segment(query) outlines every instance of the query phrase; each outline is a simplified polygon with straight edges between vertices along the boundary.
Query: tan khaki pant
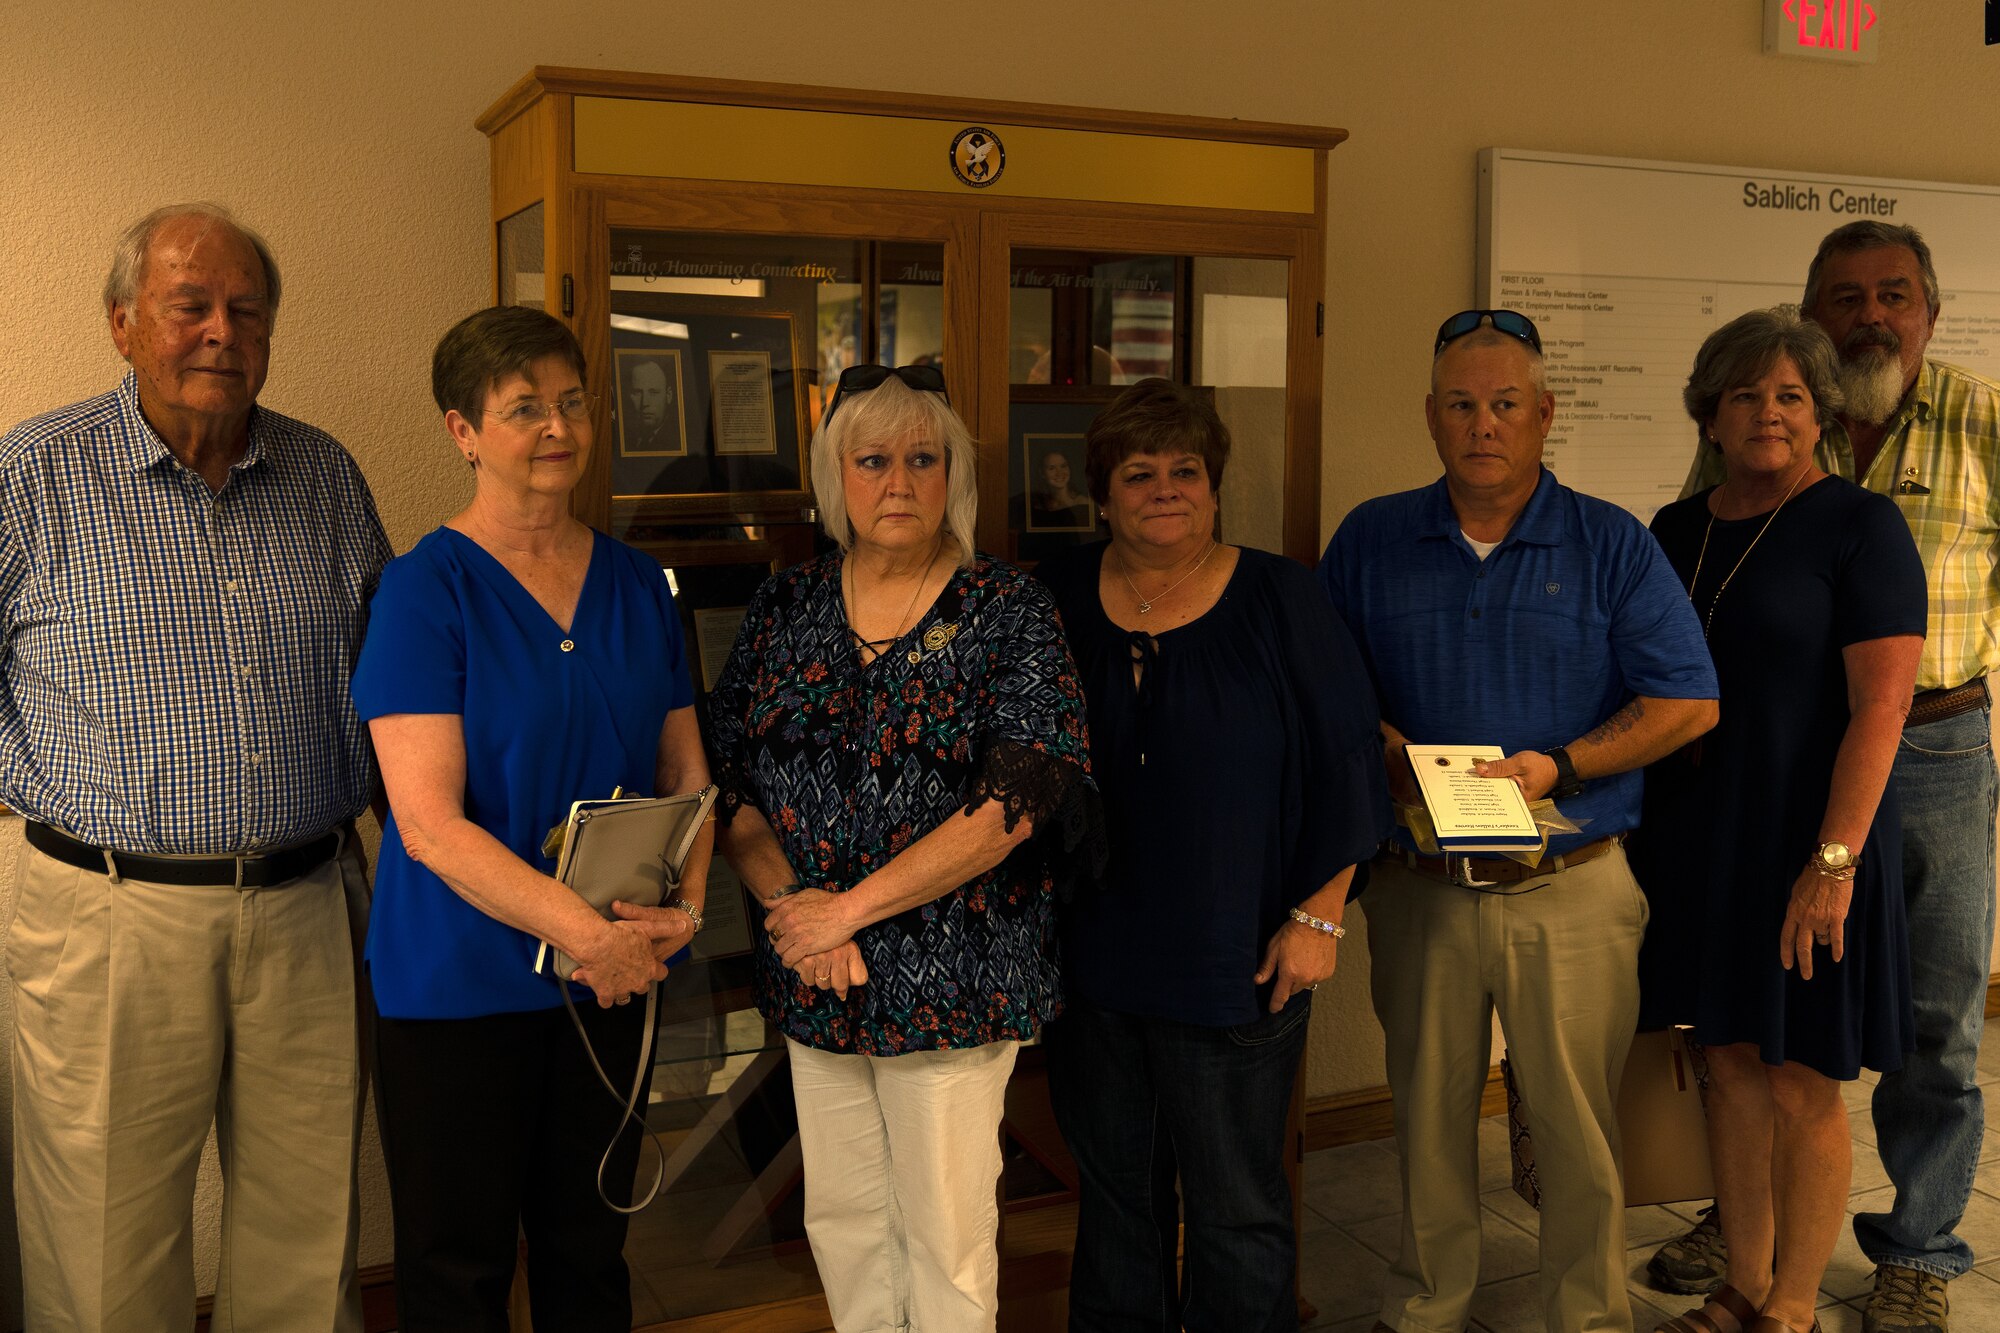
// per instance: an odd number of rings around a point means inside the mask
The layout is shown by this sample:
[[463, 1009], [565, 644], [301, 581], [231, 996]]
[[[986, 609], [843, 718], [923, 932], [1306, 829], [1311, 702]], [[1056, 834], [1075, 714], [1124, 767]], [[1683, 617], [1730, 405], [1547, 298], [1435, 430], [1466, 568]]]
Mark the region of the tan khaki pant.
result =
[[41, 1331], [190, 1329], [194, 1319], [191, 1214], [199, 1159], [211, 1122], [216, 1126], [224, 1182], [221, 1258], [212, 1324], [218, 1332], [359, 1330], [355, 1165], [364, 1077], [355, 979], [369, 890], [357, 848], [287, 886], [261, 890], [156, 885], [73, 868], [23, 845], [17, 913], [5, 945], [15, 998], [13, 1158], [28, 1328]]
[[891, 1057], [827, 1054], [788, 1040], [805, 1175], [805, 1223], [837, 1333], [994, 1333], [997, 1311], [997, 1183], [1002, 1165], [998, 1134], [1006, 1088], [1019, 1045], [1009, 1040], [966, 1050], [917, 1053]]
[[1497, 1010], [1521, 1089], [1541, 1182], [1541, 1285], [1546, 1327], [1553, 1333], [1632, 1329], [1624, 1272], [1624, 1225], [1614, 1101], [1638, 1011], [1637, 955], [1647, 918], [1647, 905], [1620, 849], [1552, 876], [1533, 892], [1502, 897], [1440, 882], [1396, 864], [1378, 861], [1361, 904], [1368, 923], [1374, 1006], [1384, 1028], [1404, 1191], [1402, 1250], [1387, 1276], [1380, 1318], [1403, 1333], [1455, 1333], [1464, 1327], [1479, 1271], [1481, 1237], [1477, 1129], [1490, 1060], [1491, 1014]]

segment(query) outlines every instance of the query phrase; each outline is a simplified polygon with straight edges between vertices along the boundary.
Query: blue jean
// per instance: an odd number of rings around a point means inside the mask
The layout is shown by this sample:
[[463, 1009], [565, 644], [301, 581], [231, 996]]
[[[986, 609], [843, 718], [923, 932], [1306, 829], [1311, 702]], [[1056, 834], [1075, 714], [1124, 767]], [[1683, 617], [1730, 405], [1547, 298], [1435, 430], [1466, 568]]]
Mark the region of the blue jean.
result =
[[[1106, 1011], [1075, 1000], [1047, 1032], [1050, 1091], [1059, 1126], [1080, 1170], [1080, 1206], [1069, 1299], [1072, 1333], [1296, 1333], [1294, 1201], [1284, 1173], [1284, 1126], [1308, 1026], [1310, 997], [1301, 993], [1280, 1012], [1240, 1026], [1208, 1027]], [[1176, 1174], [1186, 1221], [1184, 1272], [1175, 1284]]]
[[1994, 930], [1996, 773], [1987, 708], [1905, 729], [1892, 772], [1902, 802], [1905, 882], [1917, 1048], [1898, 1072], [1883, 1076], [1872, 1101], [1880, 1157], [1897, 1190], [1891, 1212], [1857, 1214], [1854, 1232], [1870, 1260], [1913, 1268], [1951, 1279], [1975, 1262], [1970, 1246], [1953, 1232], [1967, 1205], [1983, 1143], [1984, 1109], [1976, 1071]]

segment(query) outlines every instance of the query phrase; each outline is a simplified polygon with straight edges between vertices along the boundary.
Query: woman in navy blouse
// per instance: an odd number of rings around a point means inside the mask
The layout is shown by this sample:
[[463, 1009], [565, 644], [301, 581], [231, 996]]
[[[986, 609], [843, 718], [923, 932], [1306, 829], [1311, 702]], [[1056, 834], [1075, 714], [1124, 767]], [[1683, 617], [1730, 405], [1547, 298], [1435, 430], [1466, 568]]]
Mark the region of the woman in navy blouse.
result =
[[[1050, 1087], [1060, 1126], [1079, 1166], [1081, 1202], [1070, 1294], [1071, 1330], [1210, 1328], [1277, 1333], [1295, 1329], [1293, 1201], [1284, 1175], [1283, 1128], [1308, 1024], [1311, 989], [1334, 972], [1340, 923], [1356, 870], [1390, 831], [1373, 692], [1353, 641], [1307, 569], [1265, 552], [1220, 544], [1214, 535], [1229, 433], [1200, 392], [1155, 377], [1130, 386], [1095, 419], [1087, 435], [1086, 476], [1112, 537], [1041, 566], [1036, 573], [1054, 592], [1088, 698], [1092, 765], [1102, 792], [1111, 853], [1105, 891], [1080, 897], [1064, 915], [1065, 1016], [1049, 1030]], [[1185, 1263], [1176, 1286], [1176, 1175], [1185, 1221]]]
[[803, 1149], [806, 1226], [836, 1329], [982, 1333], [995, 1325], [998, 1133], [1004, 1090], [1020, 1042], [1036, 1038], [1058, 1010], [1052, 894], [1063, 838], [1029, 837], [1040, 825], [1060, 826], [1088, 795], [1082, 695], [1047, 592], [1011, 566], [974, 551], [976, 484], [974, 447], [934, 368], [859, 366], [847, 370], [812, 445], [812, 475], [824, 527], [839, 549], [773, 577], [755, 595], [711, 703], [712, 744], [722, 796], [722, 849], [766, 912], [756, 945], [756, 1002], [787, 1039]]
[[[559, 982], [534, 970], [542, 939], [575, 957], [581, 1020], [606, 1070], [632, 1069], [639, 1058], [644, 1008], [626, 1003], [664, 977], [666, 960], [699, 926], [709, 849], [705, 831], [684, 872], [680, 900], [662, 909], [620, 908], [611, 922], [556, 879], [542, 843], [577, 799], [696, 791], [708, 785], [678, 618], [658, 563], [571, 518], [568, 503], [593, 443], [582, 351], [564, 324], [536, 310], [505, 306], [476, 313], [445, 334], [433, 357], [433, 390], [450, 437], [474, 470], [472, 502], [385, 570], [352, 686], [361, 716], [368, 721], [389, 801], [366, 955], [376, 1008], [377, 1102], [392, 1198], [402, 1330], [504, 1328], [519, 1229], [526, 1231], [531, 1309], [536, 1327], [625, 1331], [632, 1321], [622, 1216], [597, 1197], [599, 1161], [623, 1123], [564, 1011]], [[639, 1140], [624, 1134], [602, 1175], [613, 1198], [634, 1180]]]

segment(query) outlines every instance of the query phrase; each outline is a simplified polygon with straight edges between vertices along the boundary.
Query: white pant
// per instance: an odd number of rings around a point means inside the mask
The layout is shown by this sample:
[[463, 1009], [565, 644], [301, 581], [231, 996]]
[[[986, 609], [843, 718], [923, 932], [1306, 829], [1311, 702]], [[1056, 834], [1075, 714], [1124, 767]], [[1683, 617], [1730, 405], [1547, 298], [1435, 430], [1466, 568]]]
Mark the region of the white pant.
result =
[[838, 1333], [994, 1333], [997, 1309], [997, 1183], [1002, 1166], [998, 1133], [1006, 1089], [1019, 1044], [1009, 1040], [969, 1049], [881, 1057], [825, 1053], [788, 1040], [805, 1175], [804, 1222]]

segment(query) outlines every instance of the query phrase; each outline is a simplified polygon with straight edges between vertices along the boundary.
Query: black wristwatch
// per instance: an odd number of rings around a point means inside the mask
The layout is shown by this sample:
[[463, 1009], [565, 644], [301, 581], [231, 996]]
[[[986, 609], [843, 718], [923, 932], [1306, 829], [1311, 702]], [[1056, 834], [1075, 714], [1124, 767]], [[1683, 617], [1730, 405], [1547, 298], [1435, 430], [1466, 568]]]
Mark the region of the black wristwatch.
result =
[[1579, 779], [1573, 762], [1565, 747], [1556, 747], [1542, 752], [1554, 762], [1557, 772], [1555, 784], [1547, 794], [1550, 798], [1568, 798], [1580, 794], [1584, 789], [1584, 782]]

